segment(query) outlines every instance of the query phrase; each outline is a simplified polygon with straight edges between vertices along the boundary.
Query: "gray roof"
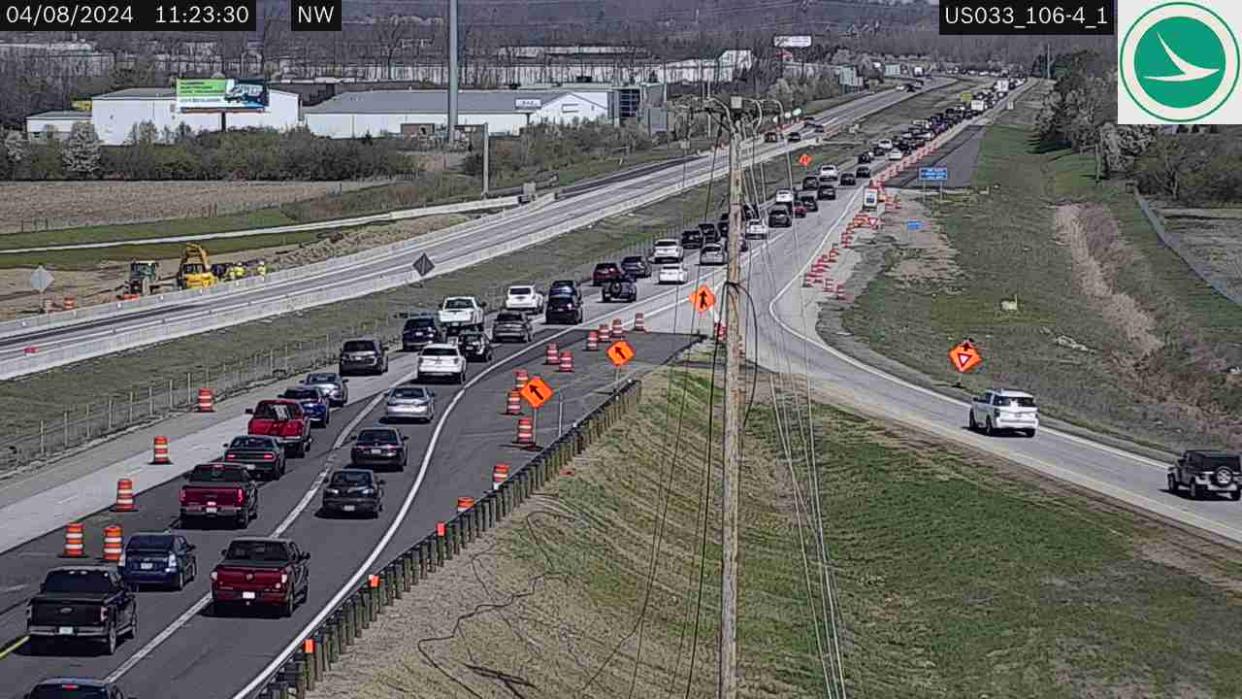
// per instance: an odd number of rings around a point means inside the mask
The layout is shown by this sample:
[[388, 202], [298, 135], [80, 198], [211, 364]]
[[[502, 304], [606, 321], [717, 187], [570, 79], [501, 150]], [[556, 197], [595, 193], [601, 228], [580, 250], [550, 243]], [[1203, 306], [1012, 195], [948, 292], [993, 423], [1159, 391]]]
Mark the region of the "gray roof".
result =
[[77, 120], [86, 121], [91, 119], [91, 112], [87, 111], [49, 111], [28, 116], [27, 119], [34, 119], [53, 120], [57, 119], [70, 120]]
[[[369, 91], [345, 92], [317, 105], [304, 108], [305, 113], [337, 114], [442, 113], [447, 111], [447, 90], [375, 90]], [[514, 113], [516, 99], [539, 99], [545, 106], [558, 98], [579, 91], [567, 90], [534, 91], [530, 90], [464, 90], [459, 93], [459, 114], [481, 114]]]
[[98, 100], [103, 99], [139, 99], [162, 98], [170, 98], [175, 97], [175, 89], [170, 87], [137, 87], [124, 89], [96, 96], [92, 99]]

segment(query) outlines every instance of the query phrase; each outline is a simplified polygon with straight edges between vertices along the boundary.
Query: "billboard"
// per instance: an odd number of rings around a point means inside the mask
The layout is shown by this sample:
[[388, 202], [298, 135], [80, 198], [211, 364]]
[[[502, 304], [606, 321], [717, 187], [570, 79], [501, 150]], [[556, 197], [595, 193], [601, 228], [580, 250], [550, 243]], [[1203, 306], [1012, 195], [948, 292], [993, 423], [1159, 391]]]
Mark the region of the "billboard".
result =
[[517, 98], [515, 101], [515, 109], [520, 110], [528, 109], [537, 110], [542, 107], [542, 101], [538, 98]]
[[260, 79], [247, 80], [237, 79], [178, 79], [176, 85], [176, 104], [178, 111], [258, 111], [265, 110], [269, 103], [269, 95], [266, 83]]
[[809, 35], [776, 35], [774, 38], [774, 47], [781, 48], [806, 48], [812, 46], [812, 37]]

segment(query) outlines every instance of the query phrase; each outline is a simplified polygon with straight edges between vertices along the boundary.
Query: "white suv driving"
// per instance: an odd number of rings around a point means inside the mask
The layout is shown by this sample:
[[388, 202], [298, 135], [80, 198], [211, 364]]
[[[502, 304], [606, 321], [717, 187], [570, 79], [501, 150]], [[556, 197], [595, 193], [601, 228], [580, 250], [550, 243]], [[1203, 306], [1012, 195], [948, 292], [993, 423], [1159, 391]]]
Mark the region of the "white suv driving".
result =
[[531, 285], [516, 285], [508, 288], [504, 305], [505, 310], [521, 311], [535, 313], [542, 313], [544, 306], [544, 296]]
[[673, 239], [662, 239], [655, 241], [653, 247], [653, 251], [651, 255], [651, 262], [655, 264], [674, 263], [678, 263], [682, 261], [684, 257], [684, 252], [682, 247], [678, 241]]
[[992, 435], [1001, 430], [1011, 430], [1023, 433], [1028, 437], [1033, 437], [1039, 425], [1038, 410], [1034, 398], [1031, 394], [1019, 391], [1006, 389], [992, 389], [972, 399], [968, 423], [972, 430], [982, 429], [985, 434]]
[[787, 189], [779, 189], [775, 195], [775, 203], [787, 203], [792, 204], [794, 201], [794, 194], [793, 190]]
[[818, 177], [823, 178], [827, 178], [831, 180], [835, 180], [838, 178], [839, 174], [837, 166], [833, 165], [823, 165], [819, 167], [818, 173]]
[[456, 383], [463, 384], [466, 380], [466, 360], [456, 344], [442, 343], [434, 343], [426, 346], [420, 351], [417, 367], [417, 376], [420, 381], [429, 378], [454, 379]]

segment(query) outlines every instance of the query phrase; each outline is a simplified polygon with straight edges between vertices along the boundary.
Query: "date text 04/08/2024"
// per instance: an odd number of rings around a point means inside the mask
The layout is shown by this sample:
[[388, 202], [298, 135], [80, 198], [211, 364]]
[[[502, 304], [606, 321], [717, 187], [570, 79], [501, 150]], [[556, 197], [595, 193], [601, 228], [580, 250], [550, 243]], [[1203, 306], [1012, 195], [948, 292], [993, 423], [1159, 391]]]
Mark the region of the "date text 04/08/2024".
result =
[[180, 30], [253, 31], [256, 27], [256, 0], [0, 0], [0, 31], [176, 31]]
[[1106, 36], [1115, 34], [1114, 0], [1066, 0], [1062, 3], [1055, 0], [941, 0], [939, 7], [940, 35], [1097, 35]]

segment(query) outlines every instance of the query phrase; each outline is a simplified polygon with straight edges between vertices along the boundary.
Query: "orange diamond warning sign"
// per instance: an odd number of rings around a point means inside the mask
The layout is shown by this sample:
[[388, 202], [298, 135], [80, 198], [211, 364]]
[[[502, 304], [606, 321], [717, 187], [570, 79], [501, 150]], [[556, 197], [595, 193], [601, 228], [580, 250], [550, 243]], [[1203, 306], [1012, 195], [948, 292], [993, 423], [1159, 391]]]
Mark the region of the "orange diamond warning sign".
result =
[[798, 162], [802, 167], [808, 167], [813, 161], [812, 157], [809, 154], [805, 153], [799, 157]]
[[949, 355], [950, 360], [956, 370], [960, 373], [965, 373], [970, 371], [979, 365], [982, 361], [982, 356], [970, 340], [966, 340], [956, 346], [950, 350]]
[[540, 377], [536, 376], [530, 378], [520, 392], [521, 397], [534, 409], [538, 409], [550, 399], [554, 394], [553, 389], [544, 381]]
[[699, 313], [704, 313], [714, 306], [716, 302], [716, 297], [712, 290], [706, 285], [701, 285], [690, 295], [689, 299], [694, 309]]
[[629, 362], [635, 356], [635, 352], [632, 346], [624, 340], [620, 340], [610, 345], [606, 351], [608, 357], [615, 367], [619, 368]]

